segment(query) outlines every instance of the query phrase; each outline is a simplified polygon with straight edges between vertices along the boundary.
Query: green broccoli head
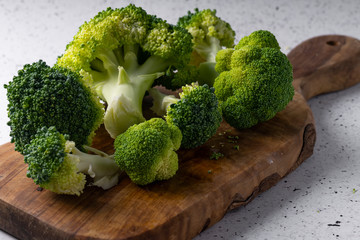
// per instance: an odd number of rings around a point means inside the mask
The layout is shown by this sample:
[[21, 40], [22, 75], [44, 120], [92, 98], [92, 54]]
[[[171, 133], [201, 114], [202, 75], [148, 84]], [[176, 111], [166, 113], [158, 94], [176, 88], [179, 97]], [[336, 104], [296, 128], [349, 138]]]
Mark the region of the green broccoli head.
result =
[[232, 126], [239, 129], [248, 128], [260, 122], [268, 120], [274, 117], [276, 113], [282, 110], [291, 101], [294, 94], [292, 83], [293, 78], [292, 73], [292, 67], [286, 56], [279, 49], [278, 45], [274, 36], [269, 32], [261, 30], [252, 34], [239, 42], [235, 49], [226, 49], [219, 52], [217, 58], [217, 64], [215, 68], [220, 74], [215, 80], [214, 86], [216, 95], [219, 99], [222, 110], [223, 116], [228, 123]]
[[25, 65], [5, 88], [7, 89], [8, 107], [8, 116], [10, 120], [8, 123], [11, 129], [10, 135], [15, 145], [16, 150], [22, 153], [25, 145], [28, 144], [39, 128], [43, 126], [55, 126], [63, 133], [69, 135], [70, 139], [76, 142], [79, 147], [85, 144], [90, 144], [95, 131], [102, 122], [103, 116], [103, 106], [91, 89], [84, 84], [80, 75], [70, 70], [58, 67], [50, 67], [43, 61], [41, 60], [32, 64]]
[[205, 9], [203, 10], [195, 9], [193, 13], [189, 11], [188, 14], [180, 18], [177, 25], [186, 29], [190, 32], [193, 38], [193, 42], [194, 46], [190, 61], [190, 65], [196, 66], [199, 69], [195, 78], [201, 85], [206, 84], [212, 87], [214, 80], [218, 75], [214, 68], [215, 66], [215, 58], [218, 51], [225, 47], [230, 48], [234, 46], [235, 33], [229, 24], [217, 16], [216, 15], [216, 10]]
[[133, 125], [126, 131], [117, 137], [114, 144], [116, 150], [114, 157], [120, 168], [125, 171], [134, 183], [140, 185], [145, 185], [158, 180], [166, 180], [174, 176], [178, 168], [178, 157], [175, 151], [179, 149], [182, 137], [181, 131], [174, 125], [168, 124], [163, 119], [157, 118], [153, 118], [142, 123]]
[[198, 59], [198, 63], [206, 61], [210, 62], [214, 62], [216, 54], [222, 47], [227, 47], [229, 48], [234, 46], [235, 33], [231, 27], [230, 24], [219, 18], [216, 14], [216, 10], [205, 9], [200, 11], [196, 8], [193, 13], [189, 11], [187, 15], [184, 16], [179, 19], [177, 25], [186, 29], [190, 32], [193, 37], [194, 50], [198, 55], [202, 59]]
[[248, 36], [243, 37], [235, 47], [236, 50], [245, 46], [256, 46], [262, 48], [266, 47], [273, 48], [279, 50], [280, 50], [280, 47], [275, 36], [270, 32], [266, 30], [257, 30], [259, 31], [255, 31]]
[[214, 93], [214, 88], [211, 88], [207, 85], [200, 86], [196, 83], [182, 87], [182, 93], [180, 93], [180, 99], [176, 98], [175, 96], [162, 94], [157, 89], [151, 89], [149, 92], [154, 100], [152, 110], [157, 114], [161, 116], [165, 116], [166, 121], [170, 124], [174, 124], [181, 130], [183, 137], [180, 147], [188, 149], [197, 147], [203, 144], [215, 134], [222, 120], [221, 110], [217, 98]]
[[53, 127], [48, 128], [50, 129], [43, 128], [38, 132], [29, 144], [25, 146], [24, 162], [28, 164], [27, 176], [33, 179], [35, 183], [46, 189], [48, 189], [59, 194], [63, 194], [80, 195], [84, 189], [86, 181], [84, 174], [78, 172], [77, 166], [79, 163], [79, 159], [71, 157], [67, 157], [67, 153], [71, 151], [73, 144], [66, 144], [67, 142], [66, 138]]
[[93, 185], [107, 189], [117, 184], [118, 178], [120, 172], [118, 167], [112, 158], [103, 153], [100, 155], [94, 155], [81, 152], [75, 146], [75, 142], [67, 140], [68, 136], [60, 133], [54, 126], [48, 128], [41, 127], [29, 144], [25, 145], [24, 150], [24, 160], [28, 165], [27, 176], [35, 181], [35, 183], [46, 189], [58, 194], [80, 195], [85, 187], [86, 181], [85, 173], [94, 179]]
[[[164, 20], [148, 14], [141, 8], [131, 4], [124, 8], [118, 9], [108, 9], [99, 13], [92, 19], [82, 25], [72, 41], [68, 44], [65, 53], [57, 60], [57, 65], [79, 72], [107, 104], [104, 120], [105, 127], [113, 138], [124, 131], [130, 126], [145, 120], [142, 113], [142, 101], [147, 90], [153, 86], [155, 80], [161, 77], [170, 69], [175, 71], [188, 63], [192, 49], [191, 35], [182, 28], [169, 24]], [[169, 79], [163, 77], [164, 81]]]

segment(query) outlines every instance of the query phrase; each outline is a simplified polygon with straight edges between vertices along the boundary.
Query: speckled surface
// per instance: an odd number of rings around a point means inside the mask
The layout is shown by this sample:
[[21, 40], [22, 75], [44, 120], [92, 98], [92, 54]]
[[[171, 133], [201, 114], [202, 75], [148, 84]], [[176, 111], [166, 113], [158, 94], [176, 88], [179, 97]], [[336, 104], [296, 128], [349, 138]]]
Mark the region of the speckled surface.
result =
[[[194, 240], [239, 239], [360, 239], [360, 100], [360, 84], [347, 90], [316, 97], [309, 101], [316, 121], [317, 139], [313, 156], [306, 160], [302, 165], [272, 188], [259, 196], [246, 206], [230, 212], [218, 223], [197, 236]], [[219, 16], [231, 23], [237, 35], [237, 40], [255, 30], [264, 29], [272, 31], [277, 37], [283, 52], [287, 53], [299, 43], [309, 38], [324, 34], [339, 34], [348, 35], [360, 39], [360, 2], [356, 0], [336, 0], [326, 1], [314, 0], [298, 1], [280, 0], [186, 1], [172, 0], [132, 1], [40, 0], [0, 0], [0, 85], [7, 83], [24, 64], [42, 59], [52, 65], [76, 32], [79, 25], [107, 7], [121, 7], [133, 2], [142, 7], [152, 14], [156, 14], [172, 23], [176, 22], [177, 18], [195, 7], [217, 9]], [[6, 124], [6, 91], [0, 87], [0, 144], [9, 142], [9, 130]], [[0, 230], [0, 240], [13, 238]]]

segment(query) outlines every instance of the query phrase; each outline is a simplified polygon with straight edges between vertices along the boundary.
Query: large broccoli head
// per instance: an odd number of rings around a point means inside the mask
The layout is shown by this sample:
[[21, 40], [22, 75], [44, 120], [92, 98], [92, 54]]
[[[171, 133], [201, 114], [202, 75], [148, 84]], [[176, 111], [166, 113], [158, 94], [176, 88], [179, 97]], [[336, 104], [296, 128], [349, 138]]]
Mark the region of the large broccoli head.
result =
[[239, 129], [248, 128], [260, 122], [268, 120], [274, 117], [276, 113], [282, 110], [291, 100], [294, 94], [294, 90], [292, 84], [293, 77], [292, 72], [292, 67], [286, 56], [282, 53], [274, 35], [267, 31], [259, 30], [242, 39], [234, 49], [226, 49], [219, 51], [216, 59], [217, 63], [215, 68], [220, 74], [214, 81], [215, 93], [219, 100], [225, 120], [232, 126]]
[[157, 118], [153, 118], [142, 123], [131, 126], [127, 131], [117, 137], [114, 144], [116, 150], [114, 156], [121, 169], [125, 171], [133, 182], [139, 185], [145, 185], [153, 182], [157, 180], [165, 180], [174, 176], [178, 168], [178, 157], [175, 151], [179, 149], [182, 137], [181, 132], [176, 126], [167, 123], [163, 119]]
[[101, 155], [88, 154], [80, 151], [76, 148], [74, 142], [68, 140], [68, 136], [61, 134], [54, 126], [48, 127], [43, 127], [39, 129], [29, 144], [25, 145], [24, 150], [24, 160], [28, 165], [27, 176], [35, 181], [35, 183], [46, 189], [58, 194], [80, 195], [85, 187], [86, 181], [85, 173], [94, 179], [93, 185], [107, 189], [117, 184], [120, 172], [118, 166], [111, 157], [97, 150]]
[[49, 67], [45, 62], [41, 60], [32, 64], [25, 65], [5, 88], [7, 89], [8, 107], [8, 116], [10, 120], [8, 123], [11, 129], [10, 135], [17, 151], [22, 152], [25, 145], [28, 144], [39, 128], [43, 126], [55, 126], [61, 133], [69, 135], [70, 139], [76, 142], [79, 147], [90, 143], [95, 131], [103, 121], [103, 107], [99, 100], [89, 87], [84, 84], [80, 75], [67, 69], [56, 67]]
[[[58, 60], [57, 65], [71, 69], [81, 74], [107, 104], [104, 120], [105, 127], [113, 138], [124, 131], [130, 126], [145, 120], [142, 113], [142, 102], [146, 91], [153, 85], [155, 80], [161, 77], [170, 69], [174, 71], [184, 65], [189, 61], [192, 48], [191, 36], [185, 29], [169, 24], [164, 20], [148, 14], [142, 8], [131, 5], [120, 9], [108, 9], [101, 12], [88, 22], [84, 23], [74, 37], [73, 41], [68, 44], [65, 52]], [[179, 84], [182, 80], [178, 78], [174, 84]], [[168, 77], [163, 80], [172, 81]]]

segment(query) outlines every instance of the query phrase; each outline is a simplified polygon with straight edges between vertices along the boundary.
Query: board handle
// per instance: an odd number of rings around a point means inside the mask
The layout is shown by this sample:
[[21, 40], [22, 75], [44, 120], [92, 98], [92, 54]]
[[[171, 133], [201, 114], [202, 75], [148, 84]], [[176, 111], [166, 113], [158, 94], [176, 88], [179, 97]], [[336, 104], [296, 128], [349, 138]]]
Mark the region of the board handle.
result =
[[306, 100], [321, 94], [345, 89], [360, 82], [360, 41], [351, 37], [339, 35], [324, 35], [307, 40], [295, 47], [288, 55], [289, 60], [293, 66], [293, 73], [294, 79], [293, 83], [295, 90], [302, 94]]

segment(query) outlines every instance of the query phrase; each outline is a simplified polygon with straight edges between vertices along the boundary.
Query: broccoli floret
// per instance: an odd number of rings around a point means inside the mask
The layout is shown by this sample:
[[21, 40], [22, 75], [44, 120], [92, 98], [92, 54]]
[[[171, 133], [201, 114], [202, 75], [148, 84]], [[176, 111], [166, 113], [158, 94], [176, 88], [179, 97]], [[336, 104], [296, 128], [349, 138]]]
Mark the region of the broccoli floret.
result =
[[55, 126], [61, 133], [69, 135], [71, 141], [75, 141], [78, 147], [90, 144], [95, 130], [102, 124], [104, 110], [99, 98], [84, 84], [80, 75], [67, 69], [56, 67], [50, 67], [43, 61], [41, 60], [32, 64], [26, 64], [18, 73], [9, 84], [4, 86], [7, 90], [8, 106], [8, 112], [11, 141], [15, 143], [15, 149], [22, 153], [25, 145], [28, 144], [39, 128], [43, 126]]
[[48, 128], [44, 127], [40, 128], [31, 142], [24, 147], [24, 160], [28, 165], [28, 169], [27, 176], [35, 181], [34, 182], [42, 187], [58, 194], [80, 195], [84, 189], [86, 181], [85, 174], [89, 175], [95, 181], [91, 184], [97, 186], [108, 189], [117, 184], [120, 172], [118, 166], [115, 162], [112, 157], [97, 150], [93, 151], [101, 155], [86, 154], [77, 149], [74, 142], [68, 140], [67, 135], [60, 134], [54, 126]]
[[259, 30], [246, 37], [244, 37], [234, 49], [225, 49], [218, 52], [216, 60], [217, 63], [215, 68], [220, 74], [214, 81], [215, 93], [219, 100], [224, 119], [232, 126], [239, 129], [251, 127], [259, 122], [266, 121], [274, 117], [276, 113], [282, 110], [292, 100], [294, 93], [294, 89], [292, 85], [293, 78], [291, 65], [285, 54], [279, 50], [279, 46], [274, 35], [267, 31]]
[[178, 157], [175, 151], [179, 149], [182, 137], [181, 132], [176, 126], [167, 123], [163, 119], [157, 118], [153, 118], [142, 123], [133, 125], [117, 137], [114, 144], [116, 150], [114, 157], [120, 168], [125, 171], [134, 183], [140, 185], [145, 185], [153, 182], [157, 180], [167, 180], [174, 176], [178, 168]]
[[191, 60], [196, 62], [195, 65], [199, 64], [202, 62], [215, 62], [215, 58], [218, 51], [222, 49], [222, 47], [227, 47], [229, 48], [234, 46], [235, 33], [232, 29], [229, 23], [226, 22], [216, 16], [216, 10], [205, 9], [200, 11], [196, 8], [193, 13], [189, 11], [187, 15], [180, 18], [178, 21], [177, 25], [186, 29], [190, 32], [193, 37], [194, 48], [192, 49], [194, 50], [193, 54], [197, 54], [197, 56], [192, 56], [197, 58]]
[[88, 22], [84, 23], [74, 37], [73, 41], [68, 44], [65, 53], [57, 60], [57, 65], [68, 68], [81, 74], [107, 104], [104, 120], [104, 124], [111, 137], [115, 138], [133, 124], [145, 121], [142, 112], [142, 101], [147, 90], [152, 87], [154, 81], [165, 74], [168, 69], [175, 69], [186, 64], [189, 60], [192, 49], [191, 35], [185, 29], [169, 24], [164, 20], [148, 14], [141, 8], [131, 4], [124, 8], [118, 9], [109, 8], [101, 12]]
[[236, 50], [245, 46], [256, 46], [262, 48], [268, 47], [280, 50], [280, 47], [275, 36], [270, 32], [265, 30], [257, 30], [259, 31], [255, 31], [248, 36], [244, 36], [235, 47]]
[[154, 100], [152, 109], [158, 116], [165, 116], [166, 121], [170, 124], [174, 124], [181, 130], [183, 137], [180, 147], [188, 149], [197, 147], [203, 144], [215, 134], [222, 120], [221, 110], [217, 98], [214, 93], [214, 89], [205, 84], [205, 85], [200, 86], [196, 83], [193, 84], [182, 87], [182, 93], [180, 93], [180, 99], [172, 95], [166, 95], [162, 93], [157, 89], [154, 88], [148, 91]]
[[198, 74], [197, 79], [201, 85], [206, 84], [212, 86], [215, 78], [219, 75], [214, 68], [215, 67], [216, 53], [224, 47], [230, 48], [234, 46], [235, 33], [229, 23], [228, 23], [216, 16], [216, 10], [205, 9], [200, 11], [196, 8], [193, 13], [189, 11], [188, 14], [180, 18], [177, 25], [186, 29], [190, 32], [193, 37], [193, 42], [194, 46], [190, 62], [190, 64], [198, 67]]

